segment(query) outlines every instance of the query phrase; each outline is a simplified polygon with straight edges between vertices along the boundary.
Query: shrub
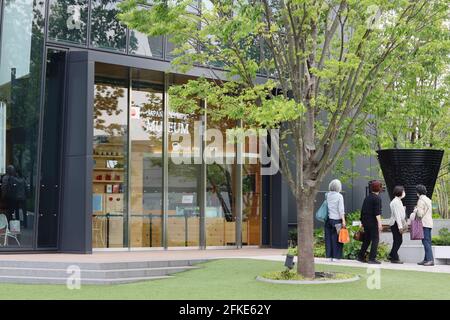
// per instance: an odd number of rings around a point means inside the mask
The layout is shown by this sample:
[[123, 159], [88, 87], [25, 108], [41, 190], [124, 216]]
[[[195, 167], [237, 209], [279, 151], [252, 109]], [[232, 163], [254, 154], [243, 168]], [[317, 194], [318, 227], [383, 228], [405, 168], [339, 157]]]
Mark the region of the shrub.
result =
[[440, 214], [436, 212], [435, 211], [432, 215], [432, 218], [435, 219], [441, 219], [442, 218]]
[[432, 237], [432, 244], [436, 246], [450, 246], [450, 232], [447, 228], [443, 228], [439, 231], [439, 235], [437, 236]]
[[[324, 257], [326, 256], [325, 251], [325, 244], [323, 243], [319, 243], [321, 244], [315, 244], [314, 247], [314, 256], [317, 257]], [[297, 246], [295, 247], [288, 248], [288, 254], [292, 255], [297, 256], [298, 252], [298, 248]]]
[[292, 243], [292, 246], [296, 246], [297, 244], [297, 228], [293, 228], [295, 229], [290, 229], [288, 232], [288, 240], [291, 245]]

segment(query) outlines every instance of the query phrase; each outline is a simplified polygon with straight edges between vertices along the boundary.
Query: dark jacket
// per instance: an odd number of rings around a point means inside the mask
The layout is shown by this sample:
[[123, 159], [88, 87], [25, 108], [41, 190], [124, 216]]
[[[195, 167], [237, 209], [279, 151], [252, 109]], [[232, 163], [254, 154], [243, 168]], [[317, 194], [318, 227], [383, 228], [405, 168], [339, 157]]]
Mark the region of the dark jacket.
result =
[[381, 198], [380, 196], [375, 194], [376, 193], [370, 193], [364, 200], [361, 211], [361, 221], [363, 225], [377, 225], [377, 219], [376, 217], [382, 213], [382, 203]]

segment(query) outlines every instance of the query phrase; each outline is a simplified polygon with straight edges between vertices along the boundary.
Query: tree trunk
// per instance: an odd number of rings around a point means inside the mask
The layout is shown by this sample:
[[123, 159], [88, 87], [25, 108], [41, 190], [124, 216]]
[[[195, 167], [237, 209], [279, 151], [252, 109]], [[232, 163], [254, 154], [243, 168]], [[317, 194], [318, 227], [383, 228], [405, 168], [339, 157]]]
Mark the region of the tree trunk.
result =
[[306, 190], [301, 193], [297, 199], [297, 215], [298, 257], [297, 270], [299, 274], [306, 278], [315, 278], [314, 253], [314, 238], [313, 234], [314, 226], [314, 200], [317, 192], [311, 190], [307, 191]]

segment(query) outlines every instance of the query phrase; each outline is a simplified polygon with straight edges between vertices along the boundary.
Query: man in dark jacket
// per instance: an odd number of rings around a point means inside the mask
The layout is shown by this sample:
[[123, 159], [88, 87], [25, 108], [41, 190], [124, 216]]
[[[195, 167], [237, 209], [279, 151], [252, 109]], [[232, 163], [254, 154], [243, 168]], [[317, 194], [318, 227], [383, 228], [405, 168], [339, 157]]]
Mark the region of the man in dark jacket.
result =
[[382, 189], [382, 185], [380, 181], [373, 181], [370, 186], [370, 193], [364, 200], [361, 212], [361, 220], [364, 230], [364, 234], [363, 241], [357, 260], [361, 262], [365, 262], [365, 254], [370, 244], [371, 246], [368, 263], [371, 264], [378, 264], [382, 263], [376, 259], [379, 241], [379, 234], [382, 229], [381, 219], [382, 205], [381, 197], [379, 195]]

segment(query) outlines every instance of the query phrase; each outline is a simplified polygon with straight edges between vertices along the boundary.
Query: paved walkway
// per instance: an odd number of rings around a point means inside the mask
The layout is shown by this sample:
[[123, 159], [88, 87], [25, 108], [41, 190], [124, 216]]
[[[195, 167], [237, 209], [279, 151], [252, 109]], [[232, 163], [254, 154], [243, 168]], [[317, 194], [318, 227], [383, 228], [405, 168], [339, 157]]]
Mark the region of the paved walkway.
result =
[[92, 254], [71, 254], [59, 253], [37, 254], [0, 254], [0, 261], [26, 261], [49, 262], [84, 262], [88, 263], [121, 262], [148, 261], [164, 261], [183, 260], [233, 258], [250, 258], [260, 256], [274, 256], [283, 257], [287, 250], [285, 249], [278, 249], [249, 247], [251, 248], [233, 249], [216, 249], [198, 250], [200, 249], [162, 250], [132, 251], [119, 251], [95, 252]]
[[[437, 265], [430, 267], [420, 266], [416, 264], [409, 263], [399, 264], [393, 264], [389, 262], [384, 262], [380, 265], [371, 265], [364, 263], [359, 262], [355, 260], [343, 260], [330, 262], [329, 259], [321, 258], [315, 258], [315, 264], [336, 265], [340, 266], [361, 267], [365, 267], [372, 266], [378, 267], [384, 269], [396, 270], [413, 271], [417, 271], [439, 273], [450, 273], [450, 265]], [[258, 259], [276, 261], [284, 261], [285, 259], [283, 256], [274, 255], [270, 256], [260, 256], [246, 257], [252, 259]], [[296, 256], [294, 261], [297, 261]]]
[[[212, 249], [204, 250], [192, 249], [174, 250], [134, 251], [112, 252], [95, 252], [92, 254], [64, 254], [60, 253], [42, 254], [0, 254], [0, 261], [25, 261], [48, 262], [100, 263], [113, 262], [155, 261], [192, 260], [235, 258], [244, 258], [277, 261], [284, 262], [287, 249], [247, 248], [241, 249]], [[384, 269], [401, 270], [446, 273], [450, 273], [450, 265], [438, 265], [431, 267], [426, 267], [408, 263], [400, 265], [383, 262], [381, 265], [374, 265]], [[315, 262], [319, 264], [325, 264], [356, 267], [366, 267], [369, 265], [352, 260], [344, 260], [331, 262], [327, 259], [321, 258], [316, 258]]]

